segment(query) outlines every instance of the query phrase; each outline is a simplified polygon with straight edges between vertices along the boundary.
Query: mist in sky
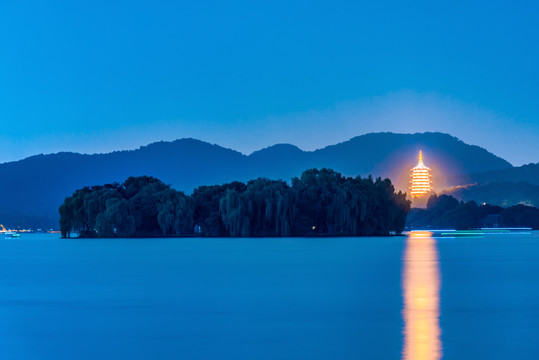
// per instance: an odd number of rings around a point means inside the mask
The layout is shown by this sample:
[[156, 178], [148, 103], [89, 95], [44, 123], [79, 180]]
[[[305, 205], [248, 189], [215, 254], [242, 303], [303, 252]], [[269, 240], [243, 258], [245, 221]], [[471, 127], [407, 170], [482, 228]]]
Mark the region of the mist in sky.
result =
[[383, 131], [407, 133], [430, 131], [447, 132], [468, 143], [479, 145], [516, 165], [539, 161], [539, 66], [539, 47], [535, 44], [539, 33], [539, 6], [533, 1], [423, 2], [278, 1], [264, 2], [220, 1], [182, 2], [97, 1], [93, 2], [58, 1], [42, 2], [32, 0], [0, 3], [0, 162], [20, 159], [34, 154], [67, 151], [91, 153], [135, 148], [156, 141], [193, 137], [248, 153], [276, 143], [292, 143], [308, 151], [367, 133]]

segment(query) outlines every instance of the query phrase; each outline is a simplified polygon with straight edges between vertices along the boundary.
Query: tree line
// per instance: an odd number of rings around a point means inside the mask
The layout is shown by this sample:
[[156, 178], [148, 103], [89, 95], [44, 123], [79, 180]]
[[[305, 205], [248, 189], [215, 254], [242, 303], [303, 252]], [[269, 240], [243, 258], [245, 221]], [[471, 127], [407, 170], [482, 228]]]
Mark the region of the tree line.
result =
[[442, 229], [448, 228], [462, 230], [486, 227], [529, 227], [535, 230], [539, 229], [539, 209], [532, 206], [518, 205], [504, 208], [487, 204], [478, 205], [475, 201], [460, 201], [449, 195], [432, 195], [428, 200], [426, 209], [416, 208], [412, 209], [407, 219], [407, 227], [413, 229], [421, 228]]
[[74, 232], [83, 237], [141, 237], [164, 236], [231, 236], [235, 237], [266, 236], [362, 236], [398, 234], [403, 231], [410, 206], [405, 193], [396, 192], [389, 179], [352, 177], [346, 177], [330, 169], [310, 169], [289, 182], [261, 178], [244, 183], [237, 181], [220, 185], [200, 186], [189, 196], [172, 188], [156, 178], [147, 176], [131, 177], [121, 184], [116, 183], [79, 189], [65, 199], [60, 208], [60, 228], [63, 236], [68, 237]]

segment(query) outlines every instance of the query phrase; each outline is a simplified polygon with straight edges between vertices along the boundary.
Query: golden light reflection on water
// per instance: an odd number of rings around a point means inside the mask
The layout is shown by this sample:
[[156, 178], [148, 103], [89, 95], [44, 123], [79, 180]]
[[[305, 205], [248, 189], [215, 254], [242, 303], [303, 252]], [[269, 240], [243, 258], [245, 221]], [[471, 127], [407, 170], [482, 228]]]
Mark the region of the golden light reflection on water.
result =
[[439, 299], [440, 281], [437, 250], [435, 240], [430, 232], [411, 232], [408, 237], [405, 253], [403, 275], [404, 309], [403, 313], [405, 325], [404, 334], [405, 338], [402, 358], [408, 360], [433, 360], [441, 358], [442, 352], [440, 337], [439, 314]]

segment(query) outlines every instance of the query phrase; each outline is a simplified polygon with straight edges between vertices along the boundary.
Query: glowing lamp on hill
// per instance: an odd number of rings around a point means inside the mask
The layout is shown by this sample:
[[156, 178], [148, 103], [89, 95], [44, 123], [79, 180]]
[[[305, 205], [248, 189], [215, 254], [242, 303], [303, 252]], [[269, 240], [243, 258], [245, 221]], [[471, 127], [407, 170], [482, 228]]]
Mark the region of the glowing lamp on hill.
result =
[[432, 189], [432, 184], [430, 170], [423, 162], [422, 152], [420, 150], [419, 155], [418, 164], [411, 171], [410, 194], [412, 198], [422, 197], [429, 194]]

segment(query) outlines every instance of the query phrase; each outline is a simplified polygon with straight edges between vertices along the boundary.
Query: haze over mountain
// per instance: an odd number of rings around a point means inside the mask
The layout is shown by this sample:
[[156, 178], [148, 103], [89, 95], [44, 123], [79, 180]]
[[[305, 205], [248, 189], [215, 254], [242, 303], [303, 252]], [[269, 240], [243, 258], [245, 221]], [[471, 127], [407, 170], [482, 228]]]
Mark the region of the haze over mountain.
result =
[[[446, 186], [466, 184], [468, 174], [483, 173], [489, 171], [508, 171], [513, 169], [511, 164], [480, 147], [466, 144], [454, 137], [440, 133], [397, 134], [389, 133], [373, 133], [352, 138], [348, 141], [313, 151], [304, 151], [290, 144], [279, 144], [245, 155], [233, 150], [192, 139], [182, 139], [171, 142], [157, 142], [135, 150], [91, 155], [64, 152], [55, 154], [33, 156], [19, 161], [0, 164], [0, 186], [3, 196], [0, 206], [0, 214], [46, 216], [55, 224], [58, 207], [66, 196], [81, 187], [124, 181], [128, 176], [147, 175], [155, 176], [177, 189], [190, 193], [196, 186], [218, 184], [235, 180], [246, 181], [259, 177], [288, 180], [309, 168], [329, 167], [349, 176], [378, 176], [391, 178], [397, 188], [406, 191], [408, 184], [409, 169], [416, 164], [419, 150], [423, 151], [426, 165], [432, 167], [435, 190], [439, 191]], [[448, 179], [459, 179], [453, 183]]]

